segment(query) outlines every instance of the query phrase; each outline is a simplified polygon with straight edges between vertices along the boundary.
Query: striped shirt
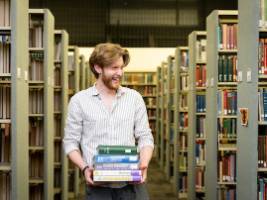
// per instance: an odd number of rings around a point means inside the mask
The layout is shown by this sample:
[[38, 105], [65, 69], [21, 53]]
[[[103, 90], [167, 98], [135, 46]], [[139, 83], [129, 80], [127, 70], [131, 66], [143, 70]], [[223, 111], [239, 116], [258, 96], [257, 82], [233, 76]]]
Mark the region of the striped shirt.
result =
[[139, 152], [142, 147], [147, 146], [154, 147], [154, 140], [149, 127], [147, 112], [142, 96], [135, 90], [124, 87], [120, 87], [117, 92], [115, 100], [113, 102], [111, 110], [106, 107], [101, 99], [100, 95], [95, 86], [93, 86], [85, 90], [79, 92], [71, 98], [68, 108], [68, 112], [65, 129], [65, 135], [63, 140], [65, 152], [67, 154], [73, 151], [81, 148], [84, 161], [90, 166], [93, 166], [93, 157], [97, 153], [96, 149], [98, 145], [134, 145], [137, 140]]

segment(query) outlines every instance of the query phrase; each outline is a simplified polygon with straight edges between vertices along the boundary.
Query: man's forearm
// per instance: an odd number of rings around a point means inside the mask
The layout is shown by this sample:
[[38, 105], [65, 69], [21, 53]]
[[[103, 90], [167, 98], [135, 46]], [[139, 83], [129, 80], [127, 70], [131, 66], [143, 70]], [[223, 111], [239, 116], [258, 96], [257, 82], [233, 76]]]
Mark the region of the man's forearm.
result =
[[148, 167], [148, 165], [152, 157], [153, 153], [153, 147], [149, 146], [144, 146], [140, 151], [140, 161], [141, 165]]
[[81, 152], [79, 150], [75, 150], [71, 152], [68, 154], [69, 159], [77, 166], [82, 170], [86, 165], [86, 164], [83, 159], [81, 155]]

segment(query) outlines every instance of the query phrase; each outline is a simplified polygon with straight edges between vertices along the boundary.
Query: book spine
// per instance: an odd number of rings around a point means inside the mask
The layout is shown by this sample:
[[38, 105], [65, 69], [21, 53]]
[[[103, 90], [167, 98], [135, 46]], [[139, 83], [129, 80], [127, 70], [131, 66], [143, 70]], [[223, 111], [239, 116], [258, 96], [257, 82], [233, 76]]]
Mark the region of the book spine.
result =
[[97, 170], [135, 170], [139, 169], [138, 164], [139, 163], [101, 163], [97, 164], [93, 167]]
[[94, 176], [121, 176], [141, 176], [141, 170], [94, 170], [93, 172]]
[[138, 156], [136, 155], [96, 155], [95, 158], [95, 163], [137, 163], [138, 161]]
[[137, 182], [141, 181], [141, 176], [100, 176], [96, 175], [98, 176], [93, 176], [93, 180], [96, 182], [115, 182], [130, 181]]
[[122, 154], [125, 155], [136, 155], [137, 153], [137, 149], [123, 148], [111, 148], [107, 147], [105, 148], [99, 148], [98, 150], [98, 154], [104, 154], [111, 155], [109, 154], [116, 155]]

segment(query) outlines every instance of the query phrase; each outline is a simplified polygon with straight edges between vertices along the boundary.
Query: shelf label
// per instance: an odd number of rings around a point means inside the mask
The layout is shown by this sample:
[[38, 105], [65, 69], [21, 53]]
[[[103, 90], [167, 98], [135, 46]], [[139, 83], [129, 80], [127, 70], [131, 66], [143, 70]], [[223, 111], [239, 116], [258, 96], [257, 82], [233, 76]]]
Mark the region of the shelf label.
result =
[[238, 71], [238, 76], [237, 79], [238, 77], [238, 82], [242, 82], [242, 71]]
[[24, 72], [24, 77], [25, 81], [28, 81], [28, 71], [26, 69]]
[[21, 68], [17, 68], [17, 78], [20, 79], [21, 77]]
[[214, 78], [211, 78], [210, 81], [210, 86], [213, 87], [214, 87]]
[[248, 108], [239, 108], [239, 111], [241, 115], [240, 121], [241, 119], [241, 124], [242, 126], [246, 126], [247, 128], [248, 124]]
[[251, 82], [251, 70], [250, 68], [247, 72], [247, 82]]

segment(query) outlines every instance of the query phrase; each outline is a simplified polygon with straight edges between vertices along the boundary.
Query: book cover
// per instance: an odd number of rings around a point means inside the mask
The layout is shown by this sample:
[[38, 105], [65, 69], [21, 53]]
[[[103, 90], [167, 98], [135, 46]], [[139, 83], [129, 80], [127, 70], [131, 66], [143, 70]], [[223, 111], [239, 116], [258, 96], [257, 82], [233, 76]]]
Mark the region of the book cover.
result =
[[105, 154], [122, 155], [120, 154], [127, 155], [136, 155], [137, 153], [137, 147], [135, 146], [122, 146], [116, 145], [112, 146], [106, 145], [99, 145], [97, 148], [98, 154]]

